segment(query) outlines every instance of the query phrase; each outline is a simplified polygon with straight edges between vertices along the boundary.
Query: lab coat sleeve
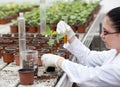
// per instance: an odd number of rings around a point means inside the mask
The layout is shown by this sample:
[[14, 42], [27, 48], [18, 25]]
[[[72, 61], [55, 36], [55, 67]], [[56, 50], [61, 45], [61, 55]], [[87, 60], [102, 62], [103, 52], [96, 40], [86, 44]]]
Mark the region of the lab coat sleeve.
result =
[[97, 66], [98, 67], [92, 67], [84, 66], [80, 64], [74, 63], [68, 60], [64, 60], [66, 61], [63, 61], [61, 67], [63, 70], [68, 76], [70, 80], [71, 81], [77, 83], [82, 87], [119, 87], [120, 77], [120, 67], [116, 64], [108, 64], [107, 66], [107, 64], [101, 67]]
[[84, 65], [90, 66], [94, 66], [93, 67], [102, 65], [105, 61], [116, 54], [116, 50], [112, 49], [113, 50], [98, 52], [100, 51], [90, 51], [89, 47], [88, 49], [84, 44], [82, 44], [80, 40], [76, 38], [71, 44], [64, 45], [64, 49], [65, 48], [69, 51], [77, 58], [78, 62]]
[[87, 55], [88, 53], [89, 55], [90, 51], [86, 46], [81, 43], [81, 41], [76, 38], [71, 44], [67, 43], [66, 45], [65, 43], [63, 47], [73, 54], [76, 58], [77, 56], [78, 61], [81, 61], [83, 57], [84, 59]]

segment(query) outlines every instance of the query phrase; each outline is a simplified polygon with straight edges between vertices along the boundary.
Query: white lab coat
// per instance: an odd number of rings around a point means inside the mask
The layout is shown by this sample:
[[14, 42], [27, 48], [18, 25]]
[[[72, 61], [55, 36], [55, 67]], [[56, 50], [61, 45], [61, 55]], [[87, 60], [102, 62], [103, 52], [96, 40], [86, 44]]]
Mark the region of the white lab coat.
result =
[[80, 40], [76, 39], [75, 41], [70, 44], [64, 45], [64, 48], [68, 49], [77, 59], [80, 63], [78, 64], [67, 60], [63, 61], [61, 67], [63, 70], [68, 76], [71, 81], [76, 83], [81, 87], [120, 87], [120, 54], [117, 55], [117, 51], [114, 49], [112, 49], [108, 51], [101, 51], [103, 52], [95, 51], [91, 51], [80, 42]]

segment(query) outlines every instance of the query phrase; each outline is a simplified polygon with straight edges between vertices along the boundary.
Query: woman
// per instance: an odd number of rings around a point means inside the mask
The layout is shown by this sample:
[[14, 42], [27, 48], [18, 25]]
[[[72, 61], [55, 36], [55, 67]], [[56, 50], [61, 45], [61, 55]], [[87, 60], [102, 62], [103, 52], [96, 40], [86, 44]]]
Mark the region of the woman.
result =
[[62, 21], [59, 22], [57, 26], [57, 32], [61, 34], [67, 34], [68, 38], [68, 44], [64, 44], [64, 47], [70, 51], [77, 59], [80, 63], [78, 64], [65, 59], [64, 58], [57, 55], [51, 54], [44, 54], [42, 57], [43, 66], [44, 64], [46, 67], [51, 66], [55, 66], [61, 68], [68, 76], [71, 81], [76, 83], [81, 87], [120, 87], [120, 7], [118, 7], [111, 10], [111, 11], [107, 13], [102, 23], [103, 27], [102, 30], [101, 37], [107, 48], [111, 50], [99, 52], [97, 51], [91, 51], [80, 42], [80, 40], [75, 37], [75, 33], [72, 30], [69, 25]]

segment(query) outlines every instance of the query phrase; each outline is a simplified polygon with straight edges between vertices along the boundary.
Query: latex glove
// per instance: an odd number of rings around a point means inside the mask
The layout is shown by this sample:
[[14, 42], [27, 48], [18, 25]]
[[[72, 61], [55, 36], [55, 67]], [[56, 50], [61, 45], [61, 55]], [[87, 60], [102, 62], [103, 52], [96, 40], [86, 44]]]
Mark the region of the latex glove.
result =
[[55, 67], [56, 66], [57, 68], [57, 62], [61, 57], [57, 55], [51, 54], [46, 54], [42, 55], [41, 59], [42, 63], [45, 67], [50, 67], [48, 66]]
[[68, 40], [72, 38], [75, 34], [71, 27], [66, 23], [64, 21], [60, 21], [57, 25], [57, 29], [56, 30], [58, 34], [67, 34]]

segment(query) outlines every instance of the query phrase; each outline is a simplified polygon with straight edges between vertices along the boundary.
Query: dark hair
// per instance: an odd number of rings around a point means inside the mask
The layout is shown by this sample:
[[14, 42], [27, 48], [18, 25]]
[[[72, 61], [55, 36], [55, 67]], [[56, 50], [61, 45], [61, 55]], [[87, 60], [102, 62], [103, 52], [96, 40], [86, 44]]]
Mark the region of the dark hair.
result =
[[108, 12], [106, 16], [108, 16], [112, 22], [113, 24], [114, 29], [115, 28], [117, 32], [120, 32], [120, 7], [117, 7]]

